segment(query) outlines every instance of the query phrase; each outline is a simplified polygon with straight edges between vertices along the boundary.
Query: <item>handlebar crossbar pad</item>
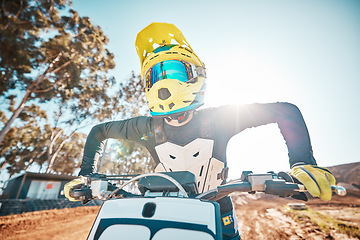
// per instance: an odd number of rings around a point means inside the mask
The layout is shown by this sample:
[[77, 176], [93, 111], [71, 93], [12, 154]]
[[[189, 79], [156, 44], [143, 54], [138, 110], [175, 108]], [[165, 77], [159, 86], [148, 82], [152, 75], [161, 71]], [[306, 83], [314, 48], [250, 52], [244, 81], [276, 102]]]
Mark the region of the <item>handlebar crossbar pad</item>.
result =
[[[148, 177], [141, 178], [138, 183], [139, 190], [143, 195], [146, 191], [157, 192], [176, 192], [180, 190], [171, 182], [167, 179], [162, 177], [156, 176], [146, 176]], [[197, 194], [196, 180], [195, 175], [187, 171], [180, 171], [178, 172], [160, 172], [163, 174], [167, 175], [171, 177], [178, 182], [184, 188], [187, 193], [193, 194]]]

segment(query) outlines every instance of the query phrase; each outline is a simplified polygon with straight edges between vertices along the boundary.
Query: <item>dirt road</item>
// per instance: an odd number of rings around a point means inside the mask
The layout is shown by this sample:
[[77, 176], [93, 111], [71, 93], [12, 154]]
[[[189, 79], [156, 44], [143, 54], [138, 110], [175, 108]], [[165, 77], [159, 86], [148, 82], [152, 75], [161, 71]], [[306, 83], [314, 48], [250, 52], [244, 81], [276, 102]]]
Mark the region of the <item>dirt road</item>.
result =
[[[294, 211], [287, 208], [287, 203], [296, 201], [274, 197], [270, 197], [262, 195], [246, 195], [233, 195], [232, 198], [236, 207], [236, 211], [239, 221], [239, 228], [243, 239], [247, 240], [252, 239], [291, 239], [289, 240], [302, 239], [316, 240], [321, 239], [360, 239], [359, 231], [360, 223], [360, 197], [336, 198], [326, 204], [316, 200], [311, 201], [306, 205], [310, 208], [306, 211]], [[97, 214], [99, 207], [79, 207], [79, 208], [56, 210], [50, 210], [0, 217], [0, 239], [7, 240], [14, 239], [18, 240], [29, 239], [39, 240], [64, 239], [73, 240], [85, 239]], [[325, 220], [325, 225], [320, 222]]]
[[[341, 240], [354, 239], [360, 239], [360, 235], [355, 232], [347, 234], [345, 229], [338, 229], [337, 225], [338, 221], [347, 226], [356, 228], [359, 233], [360, 219], [360, 199], [350, 198], [345, 202], [342, 198], [340, 202], [336, 199], [325, 205], [318, 200], [307, 202], [308, 210], [293, 211], [287, 207], [288, 202], [295, 203], [303, 203], [300, 201], [269, 197], [271, 198], [264, 197], [252, 200], [240, 195], [241, 196], [233, 196], [233, 199], [236, 204], [236, 211], [239, 222], [239, 229], [243, 239], [269, 239], [267, 240], [289, 239], [293, 240], [298, 239], [318, 240], [323, 239], [337, 239]], [[312, 215], [308, 216], [309, 211], [320, 218], [313, 218]], [[324, 221], [327, 226], [322, 226], [321, 221]], [[357, 201], [357, 205], [353, 204]]]

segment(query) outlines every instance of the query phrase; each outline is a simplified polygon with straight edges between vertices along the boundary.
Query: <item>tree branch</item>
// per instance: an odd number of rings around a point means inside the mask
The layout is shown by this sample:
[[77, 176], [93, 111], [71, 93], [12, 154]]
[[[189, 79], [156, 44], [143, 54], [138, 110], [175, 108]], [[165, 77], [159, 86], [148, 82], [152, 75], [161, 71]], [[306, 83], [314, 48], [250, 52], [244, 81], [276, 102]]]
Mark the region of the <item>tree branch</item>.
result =
[[38, 90], [34, 90], [33, 93], [41, 93], [49, 91], [55, 88], [55, 84], [52, 84], [52, 86], [46, 89]]
[[54, 146], [56, 141], [59, 137], [62, 132], [63, 134], [63, 130], [62, 128], [59, 132], [58, 131], [54, 137], [54, 132], [55, 134], [56, 130], [55, 128], [51, 135], [50, 142], [50, 146], [48, 152], [48, 159], [49, 159], [53, 152], [52, 153], [53, 149], [53, 145]]
[[74, 59], [71, 59], [65, 63], [54, 70], [49, 73], [51, 74], [56, 73], [57, 72], [68, 65], [74, 61]]
[[31, 93], [32, 92], [28, 89], [27, 89], [25, 94], [21, 102], [17, 108], [13, 113], [9, 120], [6, 122], [4, 126], [0, 132], [0, 143], [2, 142], [5, 136], [8, 132], [10, 129], [10, 127], [14, 121], [19, 115], [24, 108], [26, 103], [27, 102], [29, 97]]
[[54, 154], [53, 154], [49, 160], [49, 164], [47, 168], [46, 173], [50, 173], [50, 171], [51, 171], [54, 164], [55, 159], [63, 146], [65, 144], [66, 140], [70, 138], [71, 134], [70, 136], [66, 136], [64, 139], [56, 149]]
[[49, 87], [51, 88], [40, 90], [42, 89], [32, 89], [35, 88], [45, 79], [48, 74], [53, 74], [57, 72], [68, 65], [72, 62], [73, 62], [73, 59], [70, 60], [66, 62], [54, 70], [50, 71], [51, 68], [53, 68], [54, 64], [59, 61], [61, 57], [64, 53], [62, 50], [50, 64], [43, 74], [38, 77], [31, 85], [32, 90], [31, 88], [32, 93], [37, 93], [46, 92], [51, 90], [54, 88], [55, 88], [56, 83], [58, 83], [64, 80], [66, 78], [64, 78], [60, 80], [55, 83], [52, 83], [52, 87]]
[[49, 72], [47, 71], [52, 68], [56, 62], [58, 62], [64, 53], [64, 51], [61, 51], [49, 65], [47, 69], [42, 75], [46, 76], [45, 75]]
[[[24, 11], [28, 9], [28, 8], [33, 5], [29, 4], [26, 8], [22, 9], [23, 5], [23, 0], [20, 1], [20, 7], [16, 15], [14, 16], [7, 11], [6, 12], [5, 3], [4, 5], [5, 1], [6, 0], [3, 0], [2, 3], [2, 8], [5, 14], [9, 19], [13, 17], [14, 20], [16, 20], [19, 16], [22, 10]], [[2, 30], [6, 30], [10, 24], [10, 20], [7, 24]], [[22, 21], [19, 23], [23, 23], [28, 22], [30, 21]], [[35, 4], [37, 1], [38, 0], [34, 0]]]

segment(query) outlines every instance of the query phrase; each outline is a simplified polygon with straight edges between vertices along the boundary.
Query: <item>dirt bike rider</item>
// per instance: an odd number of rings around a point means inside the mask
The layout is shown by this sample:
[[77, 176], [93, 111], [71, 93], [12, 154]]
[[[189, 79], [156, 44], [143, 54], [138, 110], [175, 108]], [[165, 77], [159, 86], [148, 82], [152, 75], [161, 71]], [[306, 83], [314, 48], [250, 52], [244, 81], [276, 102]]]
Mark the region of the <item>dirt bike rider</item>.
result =
[[[226, 146], [231, 137], [248, 128], [254, 127], [271, 123], [277, 123], [287, 144], [291, 169], [290, 174], [303, 183], [311, 194], [326, 201], [331, 199], [331, 193], [330, 184], [335, 185], [335, 178], [327, 169], [318, 167], [314, 158], [307, 128], [299, 109], [294, 105], [287, 103], [251, 104], [245, 106], [229, 105], [207, 109], [197, 110], [204, 102], [204, 95], [206, 84], [206, 77], [204, 65], [185, 39], [181, 31], [175, 25], [164, 23], [152, 23], [137, 34], [135, 46], [141, 63], [141, 76], [145, 82], [145, 94], [152, 117], [141, 116], [125, 120], [108, 122], [95, 126], [89, 134], [86, 142], [80, 176], [84, 176], [93, 173], [102, 148], [102, 142], [109, 138], [122, 139], [136, 142], [146, 147], [157, 164], [155, 171], [175, 171], [186, 170], [195, 174], [200, 192], [213, 188], [225, 182], [227, 173], [226, 158]], [[222, 223], [224, 239], [240, 239], [237, 227], [237, 220], [230, 197], [225, 197], [219, 201], [222, 218], [231, 220]], [[65, 195], [71, 200], [76, 200], [69, 196], [68, 192], [71, 187], [82, 182], [80, 177], [67, 184], [65, 188]]]

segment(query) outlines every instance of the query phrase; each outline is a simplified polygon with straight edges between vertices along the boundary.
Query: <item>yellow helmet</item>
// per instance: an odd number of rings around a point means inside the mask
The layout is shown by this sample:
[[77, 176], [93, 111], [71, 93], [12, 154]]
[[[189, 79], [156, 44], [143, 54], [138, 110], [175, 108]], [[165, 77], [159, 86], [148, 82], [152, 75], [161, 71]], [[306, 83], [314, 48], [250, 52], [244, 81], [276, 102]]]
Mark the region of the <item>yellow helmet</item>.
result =
[[200, 107], [204, 103], [205, 79], [206, 79], [205, 66], [194, 52], [184, 37], [182, 33], [175, 25], [166, 23], [152, 23], [137, 34], [135, 45], [141, 64], [141, 75], [145, 85], [145, 95], [147, 100], [151, 115], [156, 116], [163, 116], [190, 110]]

